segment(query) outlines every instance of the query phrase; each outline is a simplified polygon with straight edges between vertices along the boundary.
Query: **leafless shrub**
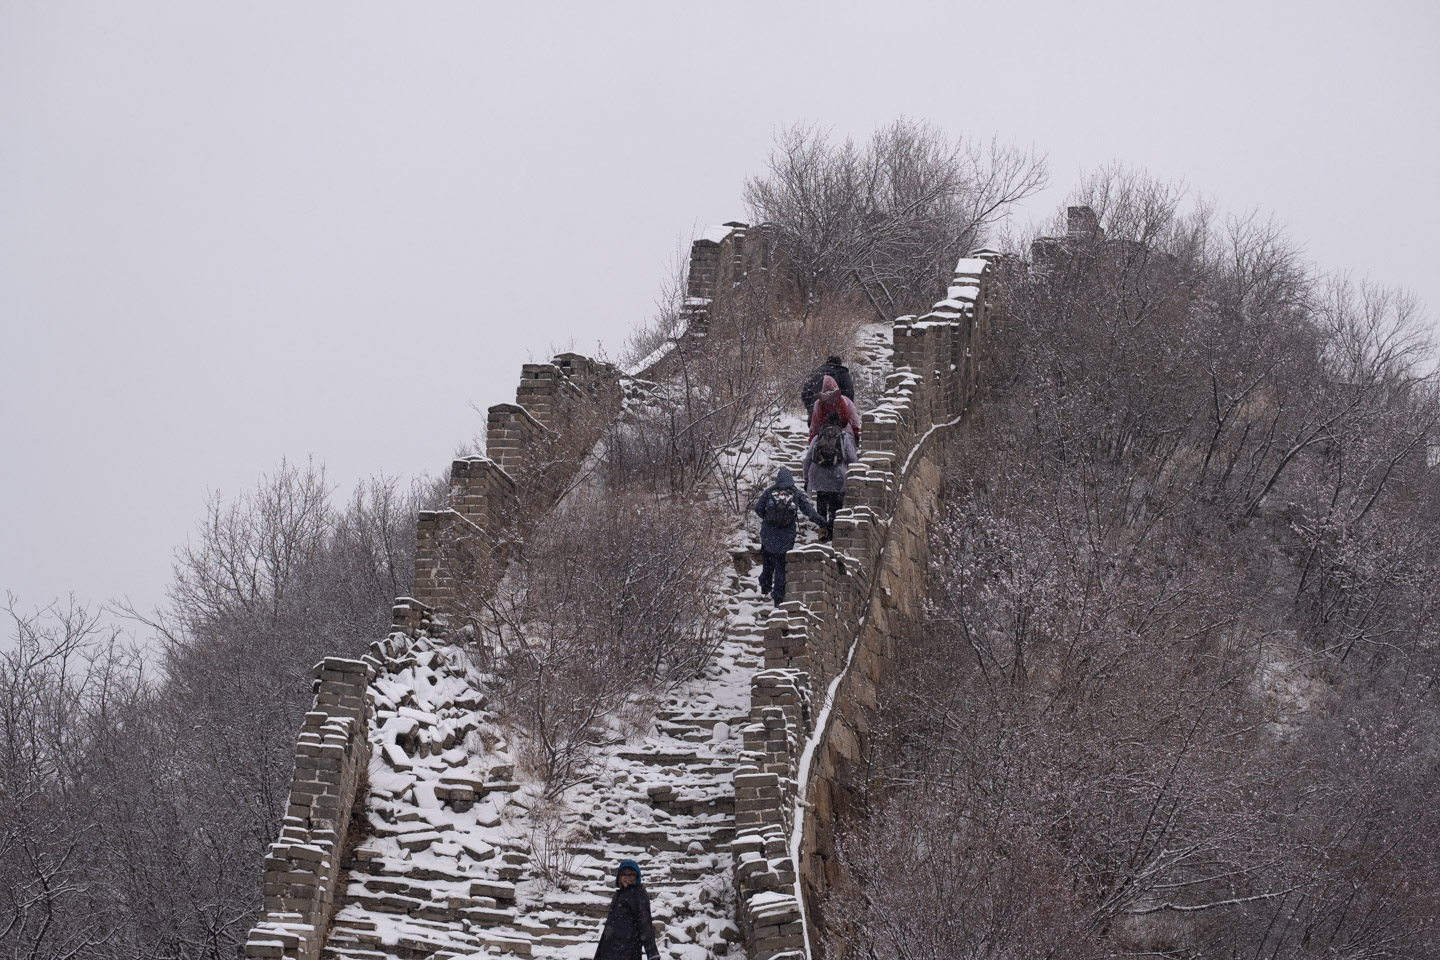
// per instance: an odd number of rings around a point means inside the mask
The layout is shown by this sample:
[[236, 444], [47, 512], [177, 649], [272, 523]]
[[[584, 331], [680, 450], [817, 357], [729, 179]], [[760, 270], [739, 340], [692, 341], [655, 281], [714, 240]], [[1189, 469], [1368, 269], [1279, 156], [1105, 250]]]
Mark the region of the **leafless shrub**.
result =
[[647, 322], [640, 323], [627, 338], [621, 357], [623, 365], [627, 368], [633, 368], [652, 357], [663, 347], [684, 333], [686, 318], [685, 305], [688, 276], [688, 252], [679, 250], [663, 277], [661, 287], [655, 302], [655, 311]]
[[557, 512], [542, 523], [485, 608], [480, 625], [487, 667], [495, 673], [498, 700], [523, 732], [531, 763], [553, 795], [587, 774], [586, 765], [595, 747], [617, 733], [609, 727], [629, 697], [662, 691], [696, 675], [708, 661], [721, 635], [721, 616], [711, 597], [711, 585], [721, 562], [719, 528], [715, 514], [703, 506], [644, 493], [576, 491]]
[[744, 194], [756, 220], [773, 225], [779, 237], [781, 256], [806, 308], [820, 308], [835, 298], [861, 297], [882, 321], [927, 308], [950, 279], [956, 259], [974, 246], [985, 229], [1004, 216], [1009, 205], [1045, 185], [1044, 158], [1001, 143], [953, 139], [932, 126], [902, 119], [875, 132], [863, 148], [849, 140], [835, 144], [825, 130], [797, 125], [780, 132], [766, 175], [747, 180]]
[[711, 305], [706, 336], [681, 338], [672, 350], [669, 376], [643, 399], [631, 403], [625, 415], [610, 427], [602, 466], [609, 483], [622, 486], [640, 483], [672, 495], [693, 496], [703, 484], [719, 491], [732, 509], [739, 509], [748, 492], [746, 479], [762, 440], [783, 413], [796, 410], [803, 378], [830, 353], [843, 353], [853, 341], [864, 316], [840, 303], [803, 323], [772, 276], [752, 276], [721, 293]]
[[[1008, 276], [1007, 324], [997, 331], [983, 434], [962, 451], [925, 618], [899, 644], [869, 815], [854, 824], [841, 850], [858, 882], [827, 915], [858, 917], [852, 935], [876, 956], [893, 956], [894, 912], [909, 904], [910, 939], [925, 956], [1426, 956], [1436, 952], [1436, 888], [1417, 878], [1440, 868], [1433, 794], [1437, 604], [1440, 593], [1440, 477], [1424, 465], [1424, 445], [1440, 413], [1412, 303], [1402, 295], [1311, 277], [1284, 236], [1254, 216], [1217, 224], [1208, 209], [1182, 213], [1178, 191], [1115, 172], [1086, 185], [1104, 233], [1071, 237]], [[1266, 685], [1291, 680], [1295, 700], [1282, 724], [1266, 713]], [[950, 873], [950, 887], [906, 866], [918, 857]]]
[[537, 878], [546, 889], [569, 890], [574, 881], [573, 871], [574, 863], [579, 854], [579, 847], [591, 839], [587, 831], [576, 825], [567, 823], [559, 806], [549, 803], [543, 803], [531, 809], [528, 818], [532, 862]]

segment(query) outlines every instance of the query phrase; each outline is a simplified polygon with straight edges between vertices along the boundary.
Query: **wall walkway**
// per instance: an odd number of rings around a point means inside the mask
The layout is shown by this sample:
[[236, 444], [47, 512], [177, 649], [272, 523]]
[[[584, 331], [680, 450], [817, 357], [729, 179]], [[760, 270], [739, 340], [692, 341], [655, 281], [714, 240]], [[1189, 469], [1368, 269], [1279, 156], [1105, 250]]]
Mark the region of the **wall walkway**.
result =
[[[719, 586], [733, 621], [713, 667], [660, 705], [649, 737], [614, 752], [599, 782], [573, 790], [565, 816], [541, 818], [537, 799], [515, 775], [515, 759], [466, 653], [452, 641], [476, 592], [493, 587], [510, 550], [569, 480], [621, 405], [627, 379], [614, 367], [571, 354], [525, 368], [516, 402], [490, 408], [487, 454], [452, 463], [450, 506], [419, 518], [414, 596], [396, 601], [395, 631], [359, 661], [328, 660], [317, 669], [317, 702], [301, 733], [288, 817], [265, 863], [265, 913], [246, 946], [251, 958], [402, 960], [493, 955], [590, 957], [608, 898], [608, 871], [621, 855], [643, 860], [667, 956], [683, 959], [799, 956], [825, 932], [824, 899], [838, 877], [832, 826], [854, 793], [851, 776], [865, 748], [876, 686], [885, 669], [890, 621], [915, 610], [941, 490], [942, 435], [960, 426], [975, 394], [977, 344], [987, 325], [992, 255], [961, 259], [947, 297], [924, 317], [898, 319], [871, 353], [888, 352], [891, 369], [881, 403], [863, 412], [865, 447], [831, 545], [801, 545], [790, 556], [790, 600], [776, 611], [758, 608], [748, 546], [737, 549], [735, 573]], [[705, 306], [719, 284], [765, 259], [755, 231], [732, 225], [695, 245], [688, 336], [704, 335]], [[798, 469], [806, 435], [794, 424], [773, 436], [775, 458]], [[663, 376], [663, 350], [643, 373]]]

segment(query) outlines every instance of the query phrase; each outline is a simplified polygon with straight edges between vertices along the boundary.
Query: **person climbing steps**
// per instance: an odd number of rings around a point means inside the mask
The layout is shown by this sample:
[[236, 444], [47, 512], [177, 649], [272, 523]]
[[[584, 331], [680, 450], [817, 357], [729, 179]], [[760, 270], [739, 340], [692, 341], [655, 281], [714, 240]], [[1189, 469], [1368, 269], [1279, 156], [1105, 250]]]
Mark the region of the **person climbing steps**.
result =
[[825, 362], [812, 372], [803, 385], [801, 399], [809, 424], [815, 402], [824, 388], [824, 381], [827, 376], [833, 379], [842, 395], [854, 402], [855, 396], [852, 376], [839, 355], [830, 355]]
[[813, 442], [822, 427], [836, 419], [851, 434], [857, 450], [861, 444], [861, 419], [856, 405], [850, 398], [845, 396], [833, 378], [826, 375], [823, 380], [823, 387], [812, 408], [809, 429], [809, 441]]
[[807, 449], [802, 464], [802, 474], [805, 490], [815, 494], [815, 503], [825, 528], [820, 538], [821, 542], [827, 542], [832, 538], [835, 515], [845, 502], [848, 467], [859, 460], [857, 450], [849, 431], [844, 429], [836, 416], [832, 415], [828, 423], [822, 426]]
[[761, 531], [762, 569], [759, 578], [759, 588], [762, 594], [770, 594], [777, 606], [784, 602], [786, 586], [786, 554], [793, 546], [797, 535], [798, 515], [802, 512], [828, 535], [828, 528], [805, 494], [796, 487], [793, 476], [788, 468], [781, 467], [777, 472], [776, 482], [761, 495], [755, 504], [754, 511], [761, 519]]

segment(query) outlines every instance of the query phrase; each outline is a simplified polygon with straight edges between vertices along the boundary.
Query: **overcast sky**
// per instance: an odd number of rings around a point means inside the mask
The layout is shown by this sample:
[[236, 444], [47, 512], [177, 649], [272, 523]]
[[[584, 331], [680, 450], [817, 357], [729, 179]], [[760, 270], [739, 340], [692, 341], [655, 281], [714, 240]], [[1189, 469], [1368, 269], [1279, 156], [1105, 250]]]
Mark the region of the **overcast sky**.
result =
[[322, 459], [341, 485], [375, 473], [438, 473], [483, 424], [475, 409], [513, 398], [520, 364], [564, 348], [618, 352], [631, 325], [649, 315], [664, 273], [697, 228], [742, 216], [741, 182], [760, 168], [778, 127], [807, 120], [859, 137], [903, 114], [960, 133], [1031, 143], [1049, 154], [1054, 186], [1026, 214], [1045, 217], [1085, 171], [1115, 159], [1188, 184], [1230, 212], [1259, 207], [1284, 221], [1315, 262], [1411, 289], [1440, 309], [1436, 232], [1440, 218], [1440, 20], [1435, 3], [814, 3], [638, 4], [46, 2], [0, 1], [0, 585], [35, 605], [72, 592], [92, 603], [128, 595], [144, 608], [162, 600], [173, 548], [188, 536], [209, 491], [240, 492], [283, 457]]

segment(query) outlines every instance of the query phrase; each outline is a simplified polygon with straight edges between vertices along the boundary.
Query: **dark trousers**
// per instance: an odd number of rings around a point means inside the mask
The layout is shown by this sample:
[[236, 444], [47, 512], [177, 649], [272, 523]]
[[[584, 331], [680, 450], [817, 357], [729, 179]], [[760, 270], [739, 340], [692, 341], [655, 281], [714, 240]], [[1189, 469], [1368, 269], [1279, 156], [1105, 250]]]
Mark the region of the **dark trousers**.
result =
[[827, 529], [832, 531], [836, 512], [844, 506], [845, 496], [844, 492], [826, 492], [822, 491], [816, 493], [815, 498], [816, 509]]
[[786, 589], [786, 573], [787, 557], [786, 553], [773, 553], [766, 551], [762, 551], [762, 567], [759, 579], [759, 589], [762, 594], [771, 594], [776, 604], [783, 603]]

